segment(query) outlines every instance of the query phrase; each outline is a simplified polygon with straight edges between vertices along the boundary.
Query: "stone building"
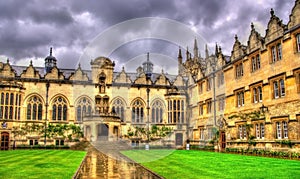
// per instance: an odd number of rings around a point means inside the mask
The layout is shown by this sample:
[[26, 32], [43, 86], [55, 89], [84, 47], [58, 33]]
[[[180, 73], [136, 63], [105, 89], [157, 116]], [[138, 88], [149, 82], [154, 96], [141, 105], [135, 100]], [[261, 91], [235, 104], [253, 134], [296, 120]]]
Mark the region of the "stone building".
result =
[[75, 69], [62, 69], [57, 67], [57, 59], [51, 53], [45, 59], [45, 67], [36, 67], [31, 63], [27, 67], [11, 65], [9, 61], [0, 64], [0, 93], [1, 149], [6, 149], [14, 145], [27, 144], [64, 144], [65, 138], [61, 136], [54, 136], [50, 138], [44, 138], [43, 134], [35, 132], [20, 133], [16, 134], [16, 130], [24, 129], [27, 125], [47, 126], [51, 124], [73, 124], [81, 126], [84, 132], [84, 136], [88, 141], [128, 139], [134, 141], [145, 141], [146, 138], [127, 136], [136, 127], [148, 129], [152, 126], [166, 126], [172, 129], [166, 140], [172, 145], [182, 146], [188, 138], [193, 144], [203, 146], [216, 139], [217, 133], [220, 148], [231, 147], [247, 147], [249, 140], [256, 141], [256, 147], [265, 148], [285, 148], [281, 143], [290, 143], [295, 148], [299, 148], [300, 134], [300, 0], [296, 0], [287, 25], [283, 23], [272, 9], [270, 13], [270, 18], [264, 38], [257, 32], [253, 24], [249, 25], [251, 29], [247, 45], [243, 45], [236, 35], [230, 56], [224, 55], [220, 46], [216, 45], [215, 51], [212, 55], [206, 46], [203, 58], [199, 53], [197, 41], [195, 38], [193, 53], [186, 49], [184, 61], [181, 47], [178, 53], [178, 74], [170, 75], [163, 72], [159, 74], [153, 72], [154, 65], [150, 60], [149, 53], [135, 73], [126, 72], [124, 68], [119, 72], [114, 71], [115, 63], [107, 57], [99, 57], [90, 61], [91, 69], [87, 70], [81, 69], [80, 65]]
[[[196, 99], [192, 98], [189, 106], [192, 110], [192, 120], [193, 136], [194, 142], [201, 144], [213, 139], [213, 135], [214, 131], [219, 131], [219, 135], [220, 147], [238, 147], [240, 148], [247, 147], [250, 140], [255, 143], [257, 148], [288, 148], [289, 144], [299, 149], [300, 135], [300, 95], [299, 91], [300, 47], [300, 1], [297, 0], [292, 10], [288, 24], [283, 24], [279, 17], [276, 16], [272, 8], [270, 12], [270, 19], [267, 25], [266, 33], [264, 37], [259, 34], [252, 23], [247, 45], [243, 46], [236, 35], [230, 58], [222, 54], [221, 49], [216, 45], [215, 54], [205, 56], [204, 60], [196, 56], [192, 59], [189, 54], [185, 65], [189, 63], [194, 63], [187, 68], [193, 74], [192, 78], [194, 83], [189, 82], [188, 94], [198, 94]], [[200, 61], [196, 62], [198, 58]]]
[[[85, 138], [90, 141], [105, 140], [114, 141], [127, 135], [128, 130], [132, 130], [136, 127], [159, 126], [167, 126], [173, 129], [169, 139], [174, 144], [175, 136], [177, 136], [177, 144], [182, 145], [186, 135], [184, 131], [186, 124], [185, 112], [186, 106], [186, 80], [180, 75], [169, 75], [162, 72], [159, 74], [153, 72], [153, 65], [149, 58], [149, 53], [146, 61], [138, 68], [136, 73], [126, 73], [124, 67], [121, 72], [114, 72], [115, 63], [106, 57], [99, 57], [91, 61], [91, 70], [82, 70], [79, 64], [78, 69], [61, 69], [56, 66], [57, 60], [52, 54], [52, 47], [49, 56], [45, 58], [45, 67], [34, 67], [32, 61], [28, 67], [16, 66], [11, 65], [7, 59], [7, 63], [0, 63], [0, 74], [1, 78], [0, 97], [0, 117], [2, 125], [1, 132], [2, 149], [6, 148], [13, 145], [28, 144], [65, 144], [65, 138], [61, 136], [55, 136], [45, 139], [43, 134], [35, 132], [28, 132], [22, 135], [15, 135], [16, 130], [20, 130], [29, 125], [38, 125], [42, 128], [51, 124], [55, 125], [60, 124], [73, 124], [80, 125], [84, 132]], [[137, 138], [138, 141], [146, 139]]]

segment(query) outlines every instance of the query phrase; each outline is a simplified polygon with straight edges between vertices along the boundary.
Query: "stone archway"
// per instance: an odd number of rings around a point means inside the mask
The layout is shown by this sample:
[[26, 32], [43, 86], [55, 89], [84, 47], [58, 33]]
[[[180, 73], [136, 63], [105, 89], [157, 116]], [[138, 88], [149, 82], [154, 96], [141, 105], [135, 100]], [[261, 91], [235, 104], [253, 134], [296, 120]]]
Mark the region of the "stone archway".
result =
[[103, 140], [102, 141], [104, 140], [106, 141], [108, 140], [109, 132], [109, 126], [106, 124], [99, 124], [97, 127], [97, 135], [98, 133], [97, 137], [98, 135], [97, 139], [99, 140]]

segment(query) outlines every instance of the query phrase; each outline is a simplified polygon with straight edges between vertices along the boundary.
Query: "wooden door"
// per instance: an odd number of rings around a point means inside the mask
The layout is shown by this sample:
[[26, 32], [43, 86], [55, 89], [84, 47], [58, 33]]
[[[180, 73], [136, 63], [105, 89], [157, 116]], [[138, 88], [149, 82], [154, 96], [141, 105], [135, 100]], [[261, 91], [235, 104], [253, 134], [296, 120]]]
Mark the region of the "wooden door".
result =
[[9, 133], [7, 132], [2, 132], [1, 135], [1, 150], [8, 150], [9, 148]]
[[222, 131], [221, 134], [221, 149], [225, 149], [226, 145], [226, 136], [224, 131]]

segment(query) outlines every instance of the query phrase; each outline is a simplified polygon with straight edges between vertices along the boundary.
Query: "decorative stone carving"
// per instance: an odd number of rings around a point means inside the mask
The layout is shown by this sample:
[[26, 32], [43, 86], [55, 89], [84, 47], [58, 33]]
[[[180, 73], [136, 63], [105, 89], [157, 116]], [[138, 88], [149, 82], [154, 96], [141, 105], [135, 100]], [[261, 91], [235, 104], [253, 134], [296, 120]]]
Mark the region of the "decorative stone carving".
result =
[[40, 79], [40, 75], [38, 71], [33, 67], [32, 62], [31, 60], [30, 64], [26, 69], [26, 71], [25, 69], [21, 75], [21, 78], [29, 78]]
[[274, 10], [272, 8], [270, 12], [271, 16], [268, 24], [268, 28], [266, 30], [265, 43], [267, 44], [278, 38], [283, 36], [284, 32], [285, 26], [279, 18], [274, 14]]

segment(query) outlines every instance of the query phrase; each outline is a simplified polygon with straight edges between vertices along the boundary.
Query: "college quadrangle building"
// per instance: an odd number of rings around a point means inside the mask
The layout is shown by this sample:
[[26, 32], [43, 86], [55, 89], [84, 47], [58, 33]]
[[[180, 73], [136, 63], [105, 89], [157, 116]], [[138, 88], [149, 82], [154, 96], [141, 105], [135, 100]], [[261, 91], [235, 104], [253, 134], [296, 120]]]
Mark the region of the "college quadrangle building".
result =
[[[23, 144], [32, 145], [39, 144], [43, 145], [45, 141], [44, 135], [29, 126], [40, 126], [71, 124], [79, 125], [83, 130], [85, 138], [90, 141], [106, 140], [113, 141], [121, 138], [135, 142], [144, 142], [145, 138], [134, 135], [136, 129], [149, 129], [154, 126], [171, 128], [171, 131], [163, 141], [175, 146], [182, 146], [188, 140], [194, 144], [204, 145], [218, 136], [220, 147], [244, 147], [248, 145], [249, 139], [255, 141], [258, 148], [276, 149], [288, 147], [280, 144], [291, 144], [294, 149], [300, 148], [300, 1], [296, 0], [287, 24], [283, 24], [281, 20], [272, 9], [270, 13], [270, 17], [264, 38], [257, 31], [252, 23], [251, 30], [247, 43], [242, 45], [236, 35], [230, 56], [223, 55], [221, 47], [217, 46], [213, 54], [206, 49], [202, 58], [199, 54], [196, 39], [192, 52], [178, 52], [178, 74], [172, 75], [162, 72], [158, 74], [153, 72], [154, 65], [148, 55], [144, 62], [135, 73], [126, 72], [124, 68], [119, 72], [114, 71], [115, 63], [107, 57], [99, 57], [91, 61], [91, 70], [82, 70], [79, 64], [78, 69], [61, 69], [56, 64], [57, 60], [51, 53], [45, 58], [45, 67], [37, 67], [30, 63], [28, 67], [12, 65], [8, 61], [0, 64], [0, 121], [1, 149], [6, 149]], [[58, 135], [46, 138], [47, 144], [63, 145], [69, 139]]]

